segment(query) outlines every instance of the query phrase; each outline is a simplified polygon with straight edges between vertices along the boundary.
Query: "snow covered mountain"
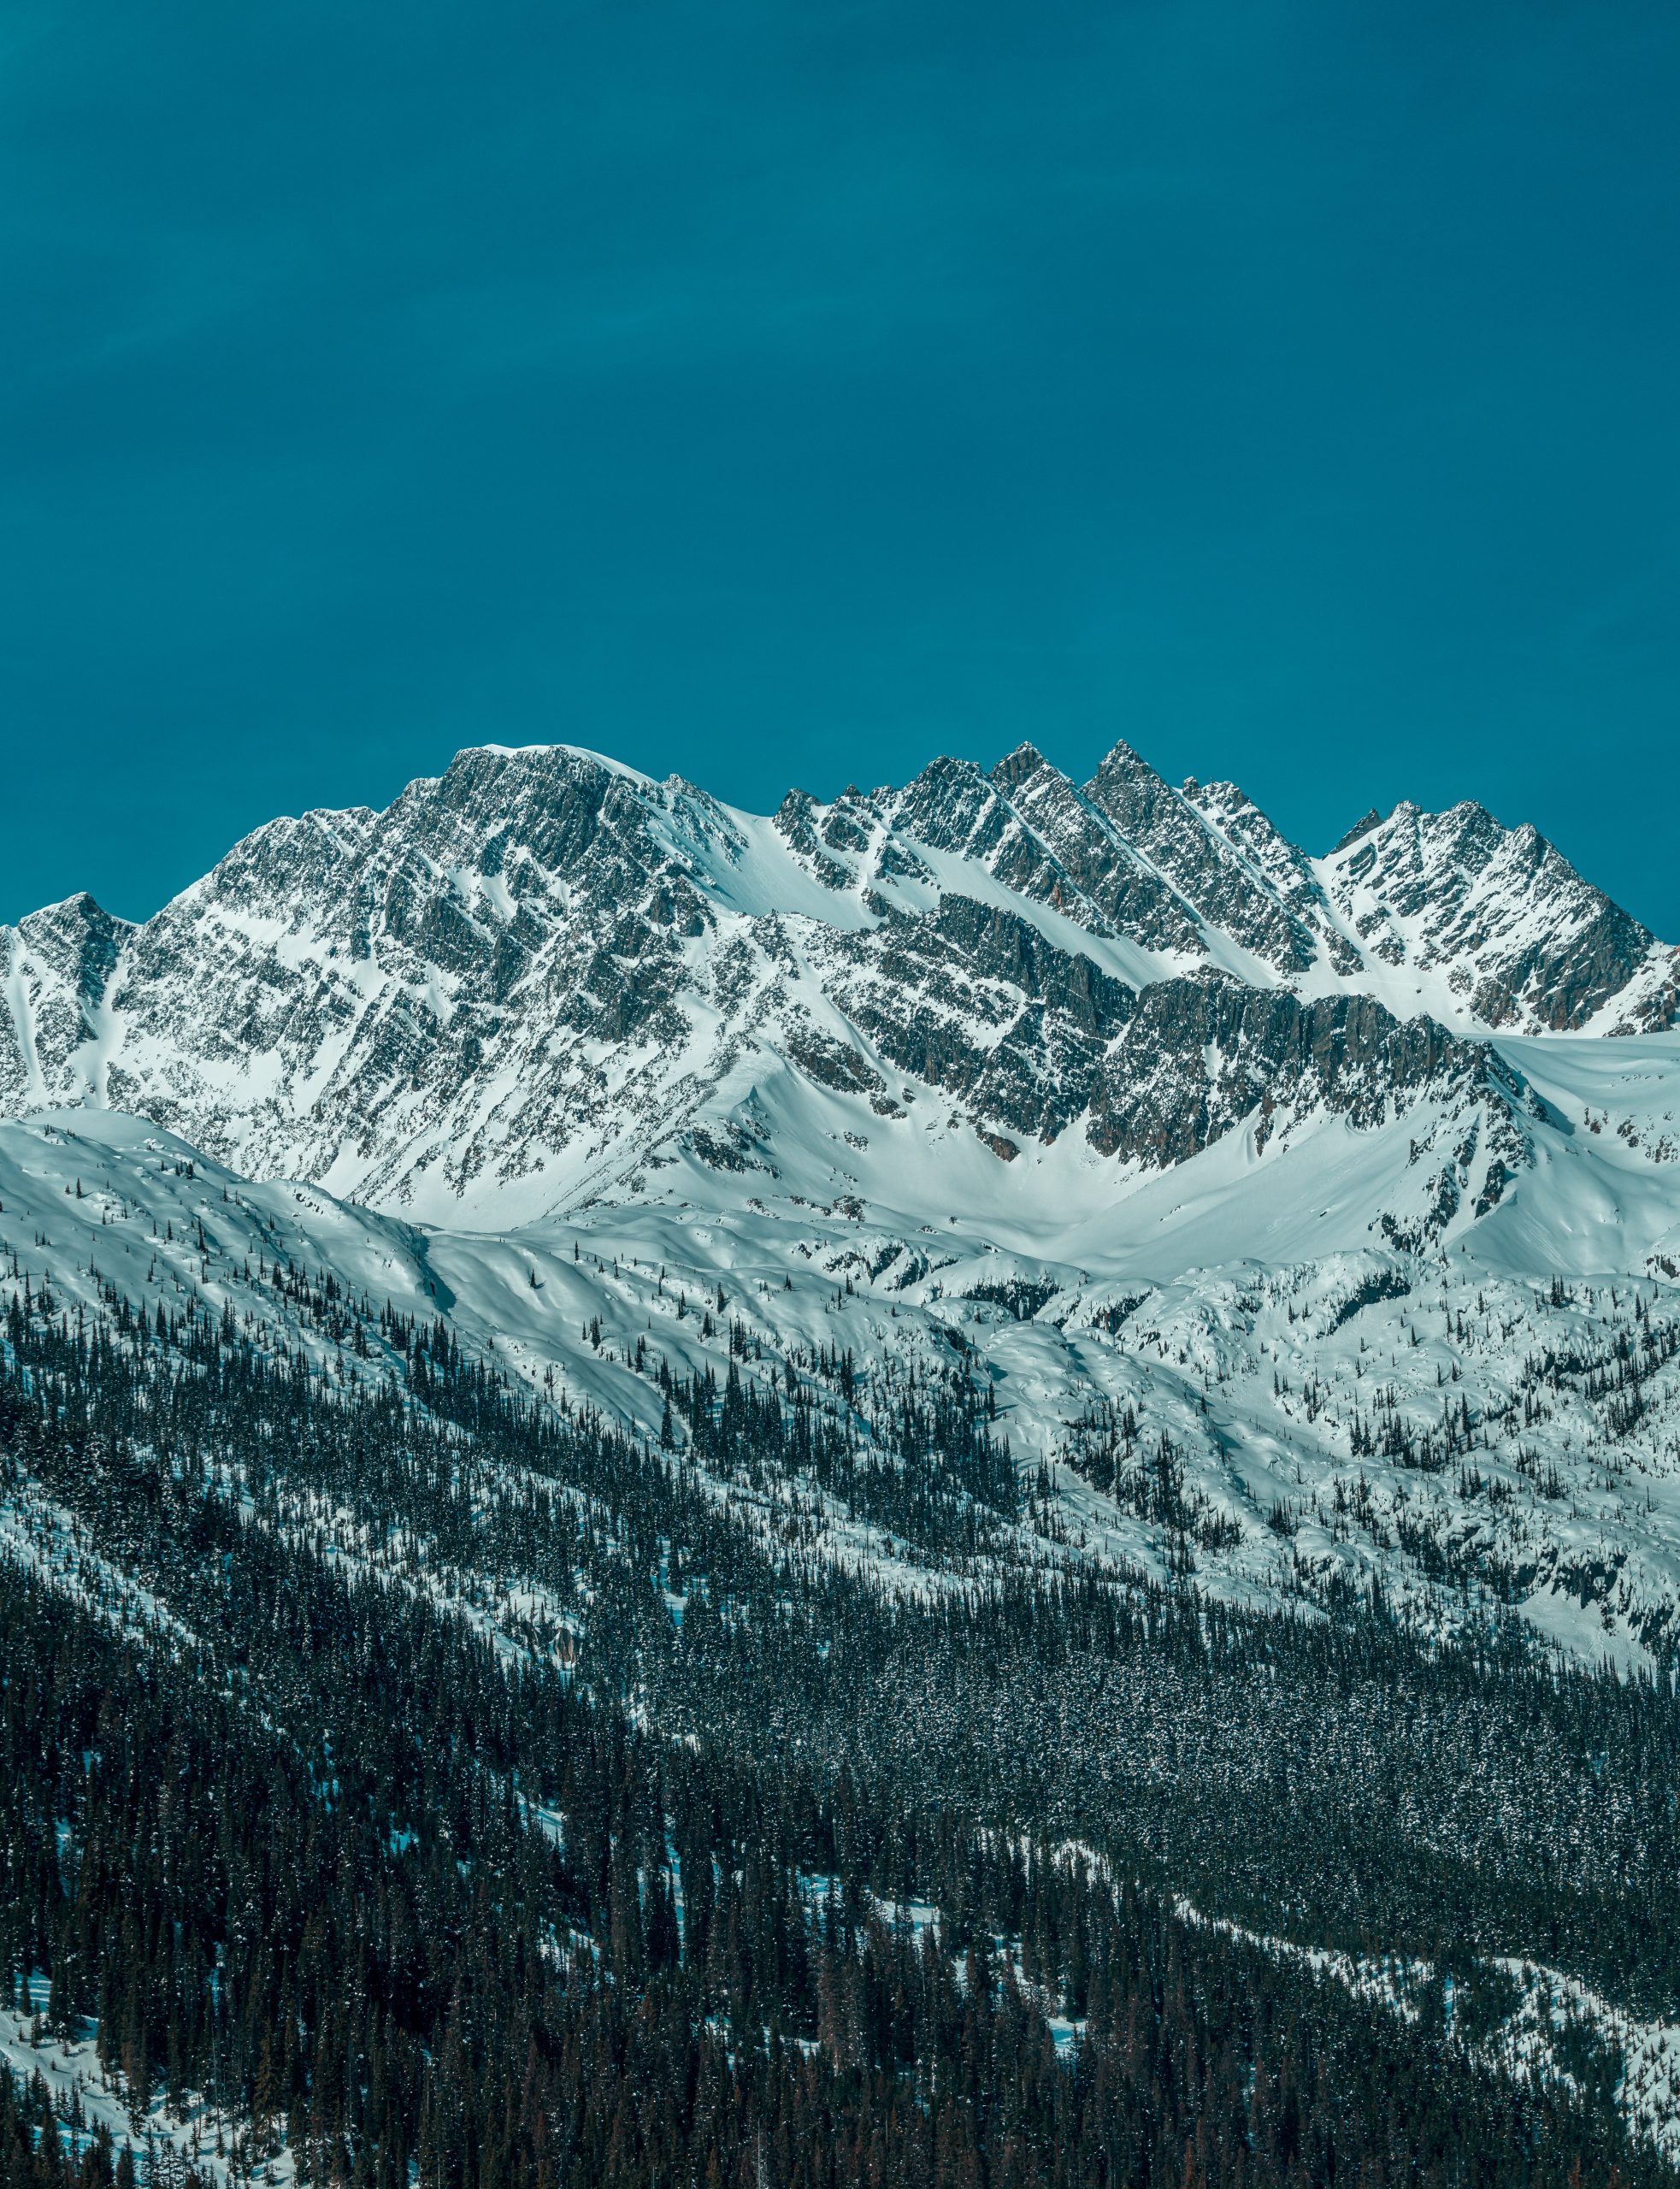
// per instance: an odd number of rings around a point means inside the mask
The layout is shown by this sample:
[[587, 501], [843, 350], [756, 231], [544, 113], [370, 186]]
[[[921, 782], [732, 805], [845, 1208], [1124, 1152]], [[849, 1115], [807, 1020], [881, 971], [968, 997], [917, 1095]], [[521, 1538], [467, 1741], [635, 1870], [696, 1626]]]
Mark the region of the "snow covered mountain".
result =
[[[1403, 806], [1316, 864], [1292, 847], [1233, 786], [1170, 788], [1123, 744], [1082, 790], [1025, 746], [991, 770], [942, 760], [900, 791], [847, 792], [827, 808], [793, 793], [770, 820], [732, 811], [678, 778], [662, 784], [568, 746], [463, 752], [441, 780], [414, 782], [386, 811], [315, 812], [262, 828], [150, 922], [129, 927], [79, 896], [0, 933], [0, 1115], [81, 1102], [144, 1114], [255, 1176], [305, 1176], [368, 1202], [445, 1221], [526, 1218], [610, 1189], [690, 1148], [733, 1167], [763, 1138], [766, 1112], [813, 1118], [836, 1097], [864, 1131], [891, 1139], [916, 1098], [918, 1163], [928, 1108], [940, 1106], [1004, 1161], [1057, 1144], [1070, 1129], [1107, 1161], [1155, 1168], [1195, 1153], [1258, 1112], [1262, 1134], [1326, 1110], [1362, 1121], [1447, 1087], [1504, 1110], [1512, 1095], [1477, 1034], [1660, 1030], [1676, 1014], [1675, 959], [1529, 830], [1508, 832], [1473, 805], [1430, 817]], [[1483, 1153], [1509, 1162], [1506, 1132], [1484, 1129]]]
[[[1025, 746], [990, 770], [941, 760], [906, 786], [750, 815], [569, 747], [471, 750], [383, 811], [317, 812], [264, 827], [149, 923], [131, 927], [80, 896], [0, 932], [0, 1249], [11, 1276], [94, 1309], [111, 1286], [150, 1306], [195, 1300], [334, 1356], [262, 1272], [282, 1263], [446, 1319], [461, 1339], [561, 1404], [584, 1403], [658, 1432], [663, 1374], [754, 1372], [789, 1392], [839, 1349], [865, 1375], [961, 1362], [987, 1387], [1033, 1490], [1008, 1555], [1110, 1559], [1253, 1601], [1348, 1602], [1377, 1589], [1426, 1626], [1514, 1614], [1575, 1654], [1656, 1661], [1680, 1647], [1680, 1072], [1675, 958], [1529, 829], [1506, 831], [1477, 806], [1370, 817], [1322, 861], [1300, 853], [1231, 785], [1170, 787], [1122, 745], [1081, 788]], [[828, 1499], [829, 1550], [917, 1572], [918, 1554]], [[762, 1488], [719, 1487], [772, 1525]]]

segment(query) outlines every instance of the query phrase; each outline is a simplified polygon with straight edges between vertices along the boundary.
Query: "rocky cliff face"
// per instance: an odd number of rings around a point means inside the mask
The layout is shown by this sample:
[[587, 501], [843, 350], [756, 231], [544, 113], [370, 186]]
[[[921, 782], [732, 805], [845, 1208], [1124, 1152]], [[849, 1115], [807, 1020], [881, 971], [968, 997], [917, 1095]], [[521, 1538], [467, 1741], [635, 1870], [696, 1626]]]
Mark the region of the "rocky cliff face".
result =
[[1675, 960], [1530, 829], [1508, 831], [1472, 805], [1431, 817], [1404, 805], [1313, 863], [1230, 785], [1170, 787], [1123, 744], [1082, 788], [1026, 746], [991, 770], [940, 760], [900, 790], [849, 791], [826, 806], [795, 792], [770, 819], [736, 813], [679, 778], [661, 784], [571, 747], [465, 751], [440, 780], [416, 782], [385, 811], [315, 812], [263, 827], [151, 921], [131, 928], [80, 896], [0, 932], [0, 1114], [81, 1103], [147, 1116], [256, 1176], [305, 1176], [377, 1204], [436, 1213], [515, 1195], [525, 1213], [599, 1191], [682, 1149], [740, 1154], [771, 1097], [861, 1146], [873, 1120], [904, 1120], [919, 1098], [1004, 1162], [1077, 1130], [1097, 1158], [1148, 1168], [1172, 1165], [1248, 1123], [1260, 1143], [1310, 1114], [1376, 1124], [1427, 1096], [1514, 1120], [1522, 1104], [1478, 1034], [1665, 1027], [1675, 1017]]
[[1325, 894], [1369, 963], [1413, 969], [1443, 985], [1462, 1010], [1485, 1026], [1544, 1032], [1659, 1030], [1675, 1023], [1677, 953], [1657, 945], [1646, 929], [1581, 877], [1531, 825], [1507, 830], [1480, 805], [1466, 801], [1441, 815], [1429, 815], [1404, 802], [1384, 820], [1372, 814], [1322, 864]]

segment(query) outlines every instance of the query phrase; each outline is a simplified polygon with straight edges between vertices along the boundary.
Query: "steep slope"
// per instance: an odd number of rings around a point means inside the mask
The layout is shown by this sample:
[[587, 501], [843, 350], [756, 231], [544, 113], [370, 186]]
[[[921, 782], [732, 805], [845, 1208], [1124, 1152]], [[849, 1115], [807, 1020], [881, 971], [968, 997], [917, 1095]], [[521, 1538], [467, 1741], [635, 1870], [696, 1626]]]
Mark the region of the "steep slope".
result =
[[1122, 745], [1082, 790], [1024, 746], [991, 771], [942, 760], [900, 791], [849, 792], [827, 808], [793, 794], [769, 821], [734, 811], [678, 778], [662, 784], [568, 746], [464, 752], [440, 780], [414, 782], [386, 811], [315, 812], [262, 828], [153, 919], [133, 929], [78, 897], [0, 935], [0, 1113], [80, 1101], [144, 1114], [256, 1176], [296, 1175], [432, 1220], [520, 1220], [643, 1174], [696, 1130], [727, 1148], [791, 1072], [811, 1106], [843, 1093], [866, 1124], [936, 1095], [1003, 1160], [1074, 1130], [1117, 1163], [1170, 1164], [1246, 1120], [1323, 1110], [1369, 1121], [1431, 1089], [1498, 1078], [1477, 1033], [1666, 1024], [1674, 1012], [1671, 959], [1531, 834], [1404, 810], [1315, 870], [1229, 785], [1173, 790]]
[[1467, 801], [1441, 815], [1427, 815], [1408, 802], [1353, 830], [1318, 867], [1326, 898], [1358, 942], [1373, 990], [1399, 1007], [1408, 988], [1429, 1010], [1461, 1009], [1485, 1026], [1527, 1032], [1658, 1030], [1675, 1022], [1677, 955], [1655, 944], [1648, 931], [1582, 878], [1531, 826], [1506, 830], [1481, 805]]
[[[1167, 1168], [1101, 1156], [1079, 1135], [1005, 1164], [964, 1125], [908, 1114], [856, 1132], [858, 1097], [782, 1077], [730, 1142], [705, 1126], [679, 1135], [665, 1163], [566, 1215], [495, 1232], [426, 1228], [338, 1202], [312, 1185], [255, 1185], [143, 1122], [84, 1110], [0, 1128], [0, 1302], [49, 1287], [60, 1310], [95, 1312], [121, 1295], [144, 1313], [223, 1318], [354, 1385], [389, 1366], [351, 1345], [351, 1315], [440, 1318], [459, 1345], [557, 1407], [669, 1437], [672, 1389], [741, 1390], [773, 1404], [829, 1406], [872, 1469], [850, 1484], [737, 1470], [679, 1416], [675, 1442], [742, 1526], [769, 1539], [793, 1509], [812, 1552], [917, 1591], [937, 1585], [947, 1554], [903, 1517], [893, 1396], [957, 1377], [1006, 1437], [1027, 1496], [1020, 1513], [985, 1521], [986, 1572], [1087, 1560], [1257, 1604], [1344, 1608], [1378, 1596], [1428, 1632], [1512, 1619], [1574, 1656], [1653, 1665], [1680, 1652], [1680, 1039], [1525, 1042], [1500, 1059], [1506, 1090], [1428, 1089], [1401, 1118], [1367, 1123], [1320, 1105], [1273, 1132], [1228, 1131]], [[1485, 1142], [1495, 1129], [1519, 1136], [1526, 1159], [1486, 1207]]]

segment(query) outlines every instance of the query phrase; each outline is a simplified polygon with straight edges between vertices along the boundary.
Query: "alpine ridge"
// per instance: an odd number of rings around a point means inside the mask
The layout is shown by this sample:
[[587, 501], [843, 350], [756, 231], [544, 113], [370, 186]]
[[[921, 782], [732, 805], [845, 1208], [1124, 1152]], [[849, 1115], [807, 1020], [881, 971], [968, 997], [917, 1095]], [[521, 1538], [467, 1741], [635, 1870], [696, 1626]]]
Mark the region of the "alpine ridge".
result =
[[[443, 1313], [460, 1341], [550, 1396], [651, 1433], [666, 1416], [669, 1374], [726, 1375], [746, 1331], [787, 1388], [842, 1340], [860, 1374], [959, 1357], [981, 1378], [1044, 1501], [1007, 1559], [1063, 1548], [1246, 1600], [1332, 1604], [1371, 1589], [1426, 1630], [1508, 1615], [1568, 1653], [1645, 1663], [1680, 1645], [1680, 1394], [1666, 1332], [1680, 1330], [1680, 1073], [1673, 957], [1529, 829], [1506, 830], [1477, 806], [1368, 817], [1323, 860], [1295, 850], [1232, 785], [1170, 787], [1123, 743], [1080, 788], [1024, 744], [993, 767], [940, 759], [903, 788], [789, 796], [767, 817], [569, 746], [470, 749], [380, 811], [313, 812], [261, 828], [148, 923], [129, 926], [78, 896], [0, 936], [0, 1220], [15, 1262], [60, 1289], [97, 1306], [101, 1244], [143, 1222], [147, 1296], [173, 1286], [289, 1328], [248, 1269], [276, 1257]], [[159, 1212], [146, 1164], [190, 1159], [250, 1216]], [[887, 1559], [864, 1508], [841, 1500], [824, 1524], [831, 1555]], [[727, 1344], [719, 1313], [670, 1314], [748, 1284], [752, 1310]]]
[[992, 769], [940, 759], [900, 790], [847, 791], [826, 806], [796, 791], [769, 820], [733, 811], [678, 777], [662, 783], [570, 746], [470, 749], [382, 811], [314, 812], [262, 827], [149, 922], [131, 927], [80, 895], [0, 933], [0, 1115], [81, 1103], [145, 1115], [256, 1176], [295, 1175], [438, 1221], [533, 1216], [627, 1180], [691, 1146], [752, 1131], [754, 1105], [843, 1094], [885, 1119], [902, 1118], [906, 1077], [1005, 1159], [1077, 1130], [1102, 1157], [1147, 1169], [1191, 1156], [1258, 1112], [1262, 1130], [1323, 1109], [1367, 1120], [1448, 1084], [1505, 1103], [1478, 1044], [1488, 1035], [1662, 1031], [1676, 1016], [1676, 955], [1589, 885], [1531, 829], [1508, 831], [1474, 805], [1431, 817], [1404, 805], [1316, 862], [1293, 847], [1234, 785], [1170, 787], [1121, 743], [1082, 788], [1024, 745]]

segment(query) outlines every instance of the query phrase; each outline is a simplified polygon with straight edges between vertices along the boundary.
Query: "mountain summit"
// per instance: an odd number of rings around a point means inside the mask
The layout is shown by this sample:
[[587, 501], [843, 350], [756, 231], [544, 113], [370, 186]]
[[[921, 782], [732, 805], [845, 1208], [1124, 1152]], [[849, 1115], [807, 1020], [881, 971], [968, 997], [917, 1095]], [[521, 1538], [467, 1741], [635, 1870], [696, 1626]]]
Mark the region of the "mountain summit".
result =
[[83, 1104], [145, 1116], [256, 1176], [305, 1176], [377, 1205], [433, 1214], [530, 1213], [623, 1181], [681, 1149], [740, 1148], [757, 1104], [814, 1112], [838, 1097], [869, 1122], [902, 1120], [920, 1090], [1004, 1160], [1070, 1132], [1105, 1160], [1156, 1167], [1193, 1154], [1256, 1113], [1263, 1134], [1312, 1108], [1369, 1116], [1431, 1085], [1485, 1078], [1488, 1034], [1624, 1033], [1668, 1027], [1676, 1015], [1676, 955], [1582, 878], [1533, 829], [1506, 829], [1473, 804], [1431, 816], [1404, 804], [1317, 861], [1289, 843], [1234, 784], [1170, 786], [1123, 742], [1082, 787], [1024, 743], [992, 769], [940, 758], [900, 789], [846, 790], [828, 805], [793, 791], [772, 817], [738, 812], [678, 776], [662, 782], [570, 746], [464, 750], [441, 778], [413, 782], [386, 811], [313, 811], [262, 827], [149, 922], [130, 926], [79, 895], [0, 931], [0, 1115]]

